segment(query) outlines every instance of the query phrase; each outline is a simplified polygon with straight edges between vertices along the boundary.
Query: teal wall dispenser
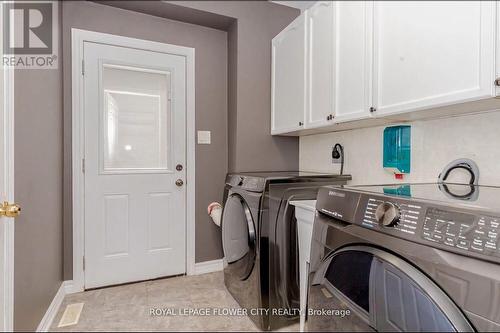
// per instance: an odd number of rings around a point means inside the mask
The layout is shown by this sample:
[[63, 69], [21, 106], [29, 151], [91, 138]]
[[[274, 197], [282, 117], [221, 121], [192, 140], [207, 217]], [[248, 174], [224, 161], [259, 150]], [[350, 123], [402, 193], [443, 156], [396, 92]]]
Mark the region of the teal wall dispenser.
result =
[[383, 168], [390, 172], [397, 175], [401, 175], [406, 173], [410, 173], [411, 157], [411, 126], [407, 125], [402, 125], [400, 126], [392, 126], [384, 129], [383, 138], [384, 143], [383, 152]]

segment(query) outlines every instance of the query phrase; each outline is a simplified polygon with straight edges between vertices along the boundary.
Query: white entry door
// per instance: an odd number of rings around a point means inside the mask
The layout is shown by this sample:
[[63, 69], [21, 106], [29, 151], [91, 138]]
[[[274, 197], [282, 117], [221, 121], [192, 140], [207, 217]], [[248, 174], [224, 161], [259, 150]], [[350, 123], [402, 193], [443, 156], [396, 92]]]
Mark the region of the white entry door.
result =
[[84, 42], [84, 103], [85, 125], [85, 157], [83, 163], [85, 182], [85, 255], [84, 260], [85, 288], [92, 288], [185, 273], [186, 269], [186, 197], [185, 193], [186, 125], [186, 58], [178, 55], [94, 43]]
[[[13, 331], [14, 283], [14, 218], [18, 213], [19, 207], [12, 204], [14, 197], [14, 120], [13, 97], [13, 76], [14, 69], [5, 67], [0, 64], [0, 331]], [[3, 26], [3, 2], [0, 2], [0, 26]], [[0, 32], [0, 55], [3, 55], [3, 37]]]

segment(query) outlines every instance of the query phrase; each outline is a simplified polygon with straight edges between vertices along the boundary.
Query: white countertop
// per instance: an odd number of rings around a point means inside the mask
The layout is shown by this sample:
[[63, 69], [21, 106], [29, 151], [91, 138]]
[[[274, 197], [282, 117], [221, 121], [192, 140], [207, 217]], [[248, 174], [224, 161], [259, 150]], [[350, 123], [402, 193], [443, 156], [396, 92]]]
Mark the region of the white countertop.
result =
[[316, 208], [316, 200], [294, 200], [289, 202], [292, 205], [314, 212]]

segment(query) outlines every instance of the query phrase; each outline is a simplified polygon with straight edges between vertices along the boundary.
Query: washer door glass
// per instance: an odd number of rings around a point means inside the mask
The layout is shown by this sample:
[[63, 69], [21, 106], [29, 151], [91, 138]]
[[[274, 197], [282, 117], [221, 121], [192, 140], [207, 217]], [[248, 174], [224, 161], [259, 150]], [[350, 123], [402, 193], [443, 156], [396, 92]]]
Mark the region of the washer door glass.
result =
[[[366, 246], [350, 246], [331, 253], [325, 258], [313, 277], [310, 285], [308, 302], [309, 310], [308, 331], [374, 331], [473, 331], [472, 327], [458, 308], [444, 292], [429, 278], [412, 265], [398, 257], [382, 250]], [[327, 315], [319, 311], [325, 309], [338, 311]]]
[[242, 280], [247, 279], [253, 269], [256, 253], [256, 237], [255, 226], [251, 212], [245, 201], [239, 194], [233, 193], [227, 199], [225, 205], [222, 220], [222, 239], [225, 258], [228, 264], [225, 271]]

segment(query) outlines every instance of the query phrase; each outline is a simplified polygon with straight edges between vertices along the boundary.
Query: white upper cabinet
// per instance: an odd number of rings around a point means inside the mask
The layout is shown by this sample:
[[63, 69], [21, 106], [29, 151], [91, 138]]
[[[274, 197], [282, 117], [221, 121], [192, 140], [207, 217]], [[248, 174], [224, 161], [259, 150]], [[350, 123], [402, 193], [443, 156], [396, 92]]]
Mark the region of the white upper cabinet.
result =
[[305, 127], [310, 128], [325, 126], [332, 122], [334, 113], [334, 38], [333, 34], [334, 16], [334, 3], [330, 1], [321, 1], [312, 6], [306, 13], [307, 35], [307, 77], [306, 112]]
[[306, 36], [305, 15], [301, 15], [272, 40], [272, 79], [271, 134], [281, 134], [302, 129], [304, 124], [306, 97]]
[[[384, 124], [392, 122], [451, 116], [500, 108], [500, 99], [493, 98], [500, 93], [500, 26], [497, 22], [500, 15], [500, 5], [495, 1], [320, 1], [304, 12], [272, 41], [272, 134], [298, 135]], [[494, 80], [499, 78], [497, 87]]]
[[[496, 79], [500, 78], [500, 5], [497, 0], [496, 17], [496, 34], [497, 38], [496, 49], [496, 70], [495, 77]], [[496, 81], [495, 82], [495, 88], [496, 96], [500, 96], [500, 80]]]
[[495, 57], [495, 1], [442, 2], [426, 1], [374, 1], [374, 104], [377, 116], [429, 108], [492, 97], [494, 93]]
[[369, 1], [335, 1], [334, 6], [334, 38], [336, 43], [335, 50], [335, 122], [350, 121], [369, 117], [372, 103], [372, 31], [373, 3]]

